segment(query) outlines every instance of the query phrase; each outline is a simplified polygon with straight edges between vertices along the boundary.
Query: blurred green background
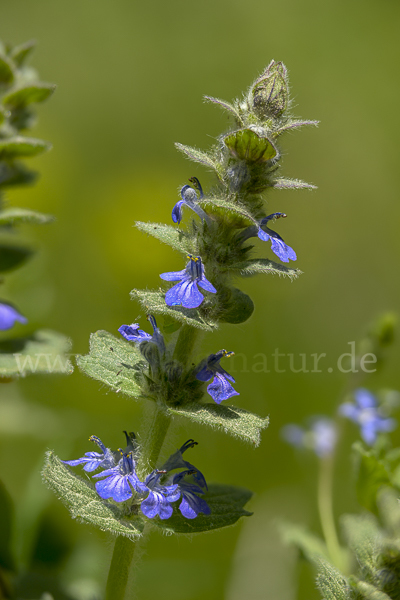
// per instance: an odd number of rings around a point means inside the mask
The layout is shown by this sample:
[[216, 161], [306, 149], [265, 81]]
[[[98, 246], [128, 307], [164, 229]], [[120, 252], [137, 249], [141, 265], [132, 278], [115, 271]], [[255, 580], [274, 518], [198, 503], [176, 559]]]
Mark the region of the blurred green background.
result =
[[[200, 442], [191, 459], [210, 480], [247, 486], [257, 493], [250, 507], [256, 514], [237, 527], [190, 539], [152, 535], [137, 579], [138, 599], [237, 600], [242, 598], [284, 600], [320, 598], [306, 566], [295, 567], [293, 552], [278, 545], [273, 520], [285, 516], [319, 529], [315, 497], [316, 464], [312, 457], [298, 456], [281, 441], [279, 431], [286, 422], [301, 422], [310, 414], [333, 414], [347, 377], [336, 369], [326, 372], [379, 312], [399, 307], [400, 283], [398, 274], [400, 205], [398, 201], [399, 85], [399, 3], [392, 0], [209, 1], [135, 2], [124, 0], [2, 0], [0, 38], [16, 45], [34, 37], [39, 43], [32, 62], [43, 80], [57, 83], [56, 95], [39, 109], [39, 123], [32, 135], [52, 141], [54, 151], [30, 162], [42, 175], [35, 187], [8, 192], [9, 203], [56, 214], [56, 224], [24, 227], [21, 233], [39, 249], [33, 261], [7, 279], [5, 293], [29, 318], [29, 328], [51, 327], [72, 337], [74, 353], [87, 353], [89, 333], [103, 328], [115, 333], [121, 324], [137, 321], [141, 309], [128, 298], [132, 287], [158, 287], [159, 273], [182, 268], [181, 257], [131, 227], [136, 219], [168, 222], [180, 187], [194, 174], [208, 190], [213, 176], [175, 151], [174, 141], [206, 149], [227, 125], [225, 115], [216, 107], [201, 103], [204, 93], [229, 100], [242, 93], [271, 59], [284, 61], [289, 70], [296, 115], [321, 121], [320, 129], [305, 129], [283, 137], [283, 174], [317, 184], [318, 191], [272, 191], [268, 196], [268, 211], [285, 211], [289, 218], [279, 224], [278, 231], [296, 251], [303, 276], [295, 282], [260, 276], [240, 284], [255, 300], [256, 310], [250, 321], [241, 325], [223, 325], [219, 332], [204, 338], [203, 355], [224, 347], [247, 356], [248, 369], [241, 368], [240, 358], [224, 365], [237, 378], [237, 404], [272, 419], [258, 450], [219, 434], [184, 422], [168, 444], [172, 451], [191, 436]], [[60, 573], [65, 591], [82, 600], [98, 597], [104, 585], [112, 544], [107, 535], [71, 520], [65, 508], [42, 487], [39, 473], [45, 449], [51, 447], [63, 458], [76, 458], [91, 448], [86, 439], [94, 433], [113, 447], [120, 446], [122, 429], [140, 429], [143, 407], [113, 393], [76, 371], [71, 377], [30, 377], [0, 390], [1, 476], [17, 506], [18, 553], [27, 556], [30, 544], [36, 547], [33, 561], [40, 573]], [[300, 369], [298, 353], [327, 353], [323, 373], [252, 373], [256, 353], [271, 354], [277, 347], [281, 353], [293, 353]], [[348, 450], [357, 433], [350, 425], [345, 432], [335, 491], [335, 507], [338, 512], [358, 510], [352, 487]], [[369, 379], [370, 388], [400, 388], [398, 343], [394, 345], [384, 369]], [[271, 257], [270, 250], [259, 242], [260, 254]], [[33, 523], [42, 514], [39, 533]]]

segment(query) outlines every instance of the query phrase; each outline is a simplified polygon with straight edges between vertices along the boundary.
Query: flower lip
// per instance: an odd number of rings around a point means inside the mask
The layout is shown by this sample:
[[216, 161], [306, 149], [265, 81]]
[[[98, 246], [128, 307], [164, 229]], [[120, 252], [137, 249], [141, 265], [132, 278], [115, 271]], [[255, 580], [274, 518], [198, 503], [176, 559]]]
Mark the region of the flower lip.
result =
[[207, 386], [207, 391], [216, 403], [220, 404], [223, 401], [235, 395], [240, 395], [232, 386], [230, 382], [235, 383], [235, 379], [218, 363], [224, 357], [231, 357], [235, 353], [224, 349], [216, 353], [209, 355], [209, 357], [200, 363], [197, 368], [196, 379], [206, 382], [213, 378], [213, 381]]
[[199, 291], [198, 286], [213, 294], [218, 292], [211, 283], [206, 279], [203, 264], [200, 256], [193, 256], [188, 254], [189, 261], [184, 269], [180, 271], [168, 272], [159, 275], [163, 280], [170, 281], [178, 281], [178, 283], [169, 289], [165, 295], [165, 301], [168, 306], [182, 306], [186, 308], [197, 308], [204, 301], [204, 295]]

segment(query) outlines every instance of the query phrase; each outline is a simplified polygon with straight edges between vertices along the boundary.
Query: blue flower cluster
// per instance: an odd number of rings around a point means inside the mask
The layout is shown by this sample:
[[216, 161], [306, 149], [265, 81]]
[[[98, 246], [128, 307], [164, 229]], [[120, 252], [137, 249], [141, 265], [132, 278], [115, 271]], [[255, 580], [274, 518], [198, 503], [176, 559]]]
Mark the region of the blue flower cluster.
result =
[[289, 424], [282, 428], [281, 434], [284, 440], [296, 448], [303, 448], [311, 450], [320, 458], [326, 457], [332, 454], [335, 448], [337, 440], [337, 429], [333, 420], [326, 417], [317, 417], [312, 420], [310, 428], [306, 429], [294, 424]]
[[[201, 497], [208, 488], [203, 474], [194, 466], [183, 458], [183, 454], [190, 448], [194, 447], [198, 443], [190, 439], [168, 459], [160, 469], [154, 469], [141, 482], [136, 472], [136, 463], [139, 452], [134, 435], [125, 433], [128, 444], [126, 450], [112, 451], [106, 447], [98, 437], [93, 436], [89, 439], [98, 445], [100, 452], [88, 452], [80, 459], [62, 462], [73, 467], [84, 464], [83, 469], [87, 472], [92, 472], [98, 469], [103, 470], [91, 477], [99, 480], [95, 485], [97, 492], [102, 499], [111, 499], [117, 502], [124, 502], [132, 498], [135, 504], [140, 504], [140, 509], [145, 516], [150, 519], [154, 518], [158, 515], [163, 520], [171, 517], [173, 513], [172, 503], [181, 500], [179, 507], [181, 514], [188, 519], [194, 519], [201, 513], [207, 515], [211, 514], [210, 508], [205, 500]], [[184, 469], [175, 473], [179, 469]]]
[[346, 417], [359, 425], [361, 436], [365, 443], [371, 446], [375, 443], [379, 432], [389, 432], [394, 430], [396, 426], [396, 421], [384, 415], [378, 406], [378, 402], [375, 396], [368, 390], [364, 388], [359, 388], [354, 393], [355, 404], [350, 402], [343, 403], [339, 408], [339, 414]]

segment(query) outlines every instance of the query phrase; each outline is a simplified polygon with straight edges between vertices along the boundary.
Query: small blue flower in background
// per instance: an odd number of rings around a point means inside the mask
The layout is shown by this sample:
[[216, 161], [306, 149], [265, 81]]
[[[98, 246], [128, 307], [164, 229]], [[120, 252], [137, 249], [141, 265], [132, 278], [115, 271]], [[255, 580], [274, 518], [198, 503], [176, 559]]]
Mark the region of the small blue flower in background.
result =
[[198, 286], [212, 293], [217, 293], [217, 291], [211, 283], [205, 278], [203, 265], [200, 257], [196, 257], [188, 255], [189, 261], [185, 268], [181, 271], [164, 273], [159, 276], [164, 280], [169, 281], [180, 281], [166, 292], [165, 301], [168, 306], [176, 306], [181, 305], [187, 308], [196, 308], [201, 304], [204, 299], [203, 294], [199, 291]]
[[95, 478], [106, 478], [96, 482], [95, 486], [98, 494], [104, 499], [112, 498], [115, 502], [122, 502], [132, 497], [133, 493], [132, 489], [139, 493], [143, 493], [147, 491], [147, 487], [139, 480], [135, 469], [136, 465], [133, 457], [133, 453], [126, 455], [121, 451], [122, 457], [115, 467], [107, 469], [100, 473], [93, 476]]
[[148, 496], [141, 504], [141, 509], [144, 515], [149, 518], [153, 518], [157, 515], [159, 515], [160, 519], [167, 519], [173, 514], [173, 508], [170, 503], [179, 499], [181, 494], [177, 484], [167, 485], [160, 484], [159, 479], [167, 472], [162, 470], [154, 470], [145, 478], [145, 484], [149, 492]]
[[313, 419], [309, 431], [295, 424], [289, 424], [282, 428], [281, 434], [284, 440], [295, 447], [300, 448], [306, 448], [312, 450], [318, 457], [322, 458], [331, 455], [335, 447], [337, 439], [337, 430], [334, 421], [325, 417], [321, 417]]
[[233, 352], [228, 352], [225, 350], [221, 350], [215, 354], [211, 354], [204, 362], [199, 365], [199, 369], [196, 375], [196, 379], [206, 382], [213, 378], [213, 382], [207, 386], [207, 391], [216, 403], [220, 404], [223, 401], [235, 395], [239, 395], [229, 382], [235, 383], [235, 379], [220, 366], [219, 361], [224, 357], [229, 357], [233, 355]]
[[240, 236], [243, 241], [252, 237], [258, 236], [262, 241], [266, 241], [271, 240], [271, 250], [284, 262], [289, 262], [289, 260], [297, 260], [296, 254], [292, 248], [286, 244], [279, 234], [265, 226], [269, 221], [280, 218], [286, 218], [287, 215], [283, 213], [273, 213], [260, 221], [258, 226], [254, 225], [249, 227], [242, 232]]
[[113, 452], [105, 446], [99, 438], [95, 436], [90, 436], [89, 441], [95, 442], [99, 447], [102, 453], [94, 452], [88, 452], [81, 458], [75, 460], [63, 461], [62, 462], [70, 466], [76, 466], [83, 464], [83, 469], [87, 472], [91, 472], [99, 468], [107, 468], [114, 467], [115, 464]]
[[25, 324], [28, 322], [26, 318], [19, 313], [10, 303], [0, 302], [0, 330], [7, 330], [13, 327], [16, 321], [18, 321], [23, 324]]
[[197, 178], [193, 177], [190, 180], [199, 191], [200, 196], [198, 197], [196, 192], [193, 188], [188, 185], [183, 186], [180, 192], [181, 194], [182, 200], [178, 201], [174, 207], [172, 211], [172, 220], [176, 223], [180, 224], [182, 217], [182, 209], [183, 205], [185, 205], [192, 209], [201, 219], [209, 220], [206, 214], [197, 204], [198, 200], [203, 198], [204, 196], [201, 184]]
[[342, 404], [339, 408], [339, 414], [348, 418], [360, 426], [361, 436], [366, 443], [371, 446], [375, 443], [379, 432], [389, 432], [395, 429], [396, 425], [396, 421], [383, 415], [378, 406], [377, 398], [369, 391], [363, 388], [359, 388], [354, 392], [355, 404], [348, 402]]
[[157, 325], [155, 318], [151, 315], [148, 315], [147, 318], [151, 324], [153, 328], [153, 335], [148, 334], [139, 328], [139, 324], [135, 323], [130, 325], [122, 325], [118, 330], [123, 337], [128, 340], [139, 344], [143, 342], [148, 342], [156, 344], [158, 348], [161, 355], [165, 353], [165, 345], [163, 337], [160, 330]]

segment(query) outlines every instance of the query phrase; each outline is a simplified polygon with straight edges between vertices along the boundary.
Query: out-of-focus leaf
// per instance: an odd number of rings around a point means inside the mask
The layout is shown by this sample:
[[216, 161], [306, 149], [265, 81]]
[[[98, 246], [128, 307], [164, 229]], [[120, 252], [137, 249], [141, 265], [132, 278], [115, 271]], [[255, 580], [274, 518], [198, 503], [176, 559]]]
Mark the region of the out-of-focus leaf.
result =
[[185, 534], [198, 533], [209, 531], [232, 525], [237, 522], [240, 517], [245, 516], [251, 516], [252, 513], [247, 511], [242, 507], [252, 498], [252, 492], [244, 488], [234, 486], [219, 484], [210, 484], [207, 493], [202, 496], [209, 506], [212, 514], [208, 515], [199, 514], [195, 519], [188, 519], [182, 516], [179, 510], [175, 509], [173, 515], [167, 520], [154, 519], [153, 524], [162, 529], [168, 532]]
[[0, 480], [0, 568], [12, 571], [16, 569], [11, 547], [12, 541], [12, 528], [14, 516], [14, 508], [13, 503], [3, 483]]
[[283, 541], [287, 544], [295, 546], [308, 561], [314, 563], [317, 556], [328, 557], [326, 546], [323, 540], [303, 527], [296, 524], [285, 521], [280, 523], [280, 528], [283, 537]]
[[[17, 246], [4, 244], [0, 244], [0, 272], [10, 271], [20, 266], [27, 260], [31, 257], [33, 253], [31, 249]], [[0, 212], [1, 217], [2, 212]]]
[[57, 87], [53, 84], [37, 82], [19, 88], [11, 91], [2, 98], [2, 102], [7, 108], [18, 109], [26, 106], [29, 104], [43, 102], [53, 94], [56, 88]]
[[36, 45], [36, 40], [29, 40], [29, 41], [14, 47], [11, 52], [10, 55], [17, 67], [19, 67], [23, 65], [25, 61], [34, 49]]
[[116, 535], [122, 535], [134, 539], [141, 535], [144, 525], [144, 521], [141, 517], [133, 516], [128, 519], [121, 508], [113, 503], [102, 500], [95, 490], [93, 483], [83, 479], [71, 471], [53, 452], [49, 450], [46, 454], [45, 464], [42, 473], [43, 479], [48, 486], [66, 506], [73, 517], [85, 523], [93, 525], [104, 531], [108, 531]]
[[6, 55], [0, 54], [0, 85], [10, 85], [14, 80], [14, 73], [13, 64], [11, 60]]
[[380, 532], [377, 524], [372, 515], [342, 515], [341, 521], [348, 544], [350, 548], [355, 554], [364, 577], [372, 577], [378, 565], [380, 546], [379, 542], [380, 538]]
[[23, 157], [32, 157], [51, 149], [51, 144], [42, 140], [20, 136], [16, 136], [1, 140], [0, 141], [0, 159], [11, 159]]
[[0, 226], [7, 225], [13, 225], [27, 222], [29, 223], [42, 224], [54, 221], [54, 217], [51, 215], [41, 213], [27, 209], [15, 207], [8, 207], [0, 211]]
[[378, 459], [372, 450], [366, 450], [360, 441], [352, 445], [356, 455], [358, 471], [357, 474], [357, 496], [360, 504], [372, 512], [377, 512], [376, 499], [379, 489], [383, 486], [390, 486], [391, 484], [389, 473], [383, 461]]
[[[355, 580], [355, 587], [357, 591], [361, 594], [361, 598], [368, 600], [392, 600], [390, 596], [383, 592], [378, 589], [373, 585], [364, 581]], [[332, 600], [336, 600], [336, 597], [332, 597], [332, 599]], [[331, 598], [327, 598], [327, 600], [331, 600]], [[339, 600], [342, 598], [338, 596]]]
[[68, 357], [68, 353], [71, 347], [71, 344], [67, 337], [57, 332], [49, 330], [39, 330], [29, 337], [4, 340], [0, 341], [0, 378], [10, 378], [24, 377], [30, 374], [69, 374], [73, 372], [73, 367]]
[[109, 386], [115, 391], [121, 392], [129, 396], [137, 398], [141, 395], [141, 389], [136, 380], [137, 376], [140, 371], [140, 365], [143, 364], [143, 357], [134, 345], [121, 338], [120, 339], [105, 331], [100, 330], [90, 335], [90, 351], [88, 355], [82, 356], [77, 356], [77, 363], [79, 368], [87, 375]]
[[325, 600], [353, 600], [354, 598], [353, 592], [346, 578], [332, 565], [328, 561], [322, 557], [318, 557], [315, 562], [318, 570], [318, 574], [316, 580], [317, 586]]
[[195, 422], [217, 429], [258, 446], [260, 442], [261, 431], [267, 427], [269, 423], [269, 418], [263, 418], [238, 407], [212, 403], [196, 404], [189, 405], [179, 408], [168, 407], [168, 412], [172, 414], [187, 418]]

